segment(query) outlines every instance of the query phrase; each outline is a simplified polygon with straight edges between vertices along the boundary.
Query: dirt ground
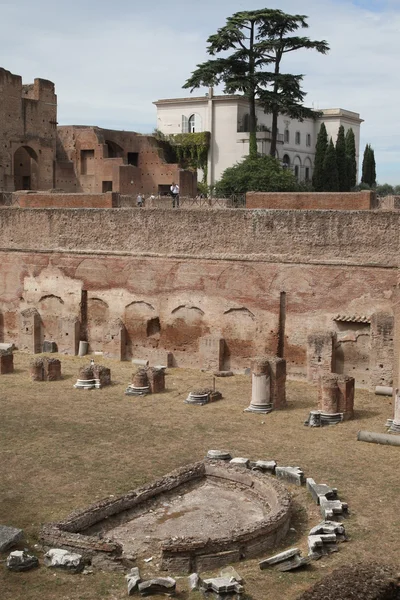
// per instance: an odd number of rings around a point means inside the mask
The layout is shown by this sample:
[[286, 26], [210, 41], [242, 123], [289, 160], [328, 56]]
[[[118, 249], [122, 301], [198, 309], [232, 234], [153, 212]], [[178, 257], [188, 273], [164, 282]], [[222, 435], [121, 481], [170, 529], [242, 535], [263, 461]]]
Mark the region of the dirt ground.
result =
[[[349, 503], [350, 515], [345, 524], [351, 541], [341, 545], [339, 552], [315, 563], [307, 570], [291, 573], [259, 570], [257, 559], [234, 565], [245, 580], [246, 595], [255, 600], [295, 599], [297, 595], [335, 568], [361, 560], [396, 561], [398, 554], [398, 533], [400, 524], [398, 467], [400, 448], [356, 442], [358, 429], [384, 432], [385, 420], [393, 415], [392, 399], [356, 390], [356, 419], [331, 428], [313, 429], [304, 427], [303, 422], [316, 403], [316, 389], [304, 383], [288, 382], [288, 409], [266, 415], [243, 413], [251, 398], [250, 377], [240, 376], [217, 380], [217, 387], [223, 394], [224, 400], [203, 406], [187, 406], [184, 401], [190, 389], [212, 385], [212, 375], [190, 370], [169, 370], [166, 378], [167, 392], [142, 398], [124, 396], [124, 389], [131, 379], [132, 365], [101, 359], [112, 371], [113, 385], [102, 390], [83, 391], [73, 389], [79, 366], [89, 361], [75, 357], [61, 357], [63, 376], [62, 382], [32, 383], [27, 372], [31, 356], [15, 353], [15, 374], [0, 376], [0, 523], [24, 528], [28, 547], [34, 549], [41, 523], [62, 519], [74, 509], [84, 507], [98, 499], [123, 493], [185, 464], [201, 459], [210, 448], [228, 449], [233, 456], [245, 456], [252, 459], [274, 459], [281, 465], [300, 466], [308, 476], [338, 488], [340, 498]], [[69, 575], [44, 568], [21, 574], [8, 572], [3, 563], [0, 567], [0, 596], [2, 600], [93, 600], [100, 598], [118, 600], [127, 597], [126, 583], [122, 574], [97, 572], [89, 575]], [[306, 551], [308, 529], [320, 521], [319, 512], [306, 490], [290, 486], [295, 506], [292, 530], [279, 551], [295, 545]], [[186, 578], [177, 578], [178, 598], [198, 599], [198, 594], [187, 592]], [[142, 577], [156, 574], [155, 565], [140, 563]]]

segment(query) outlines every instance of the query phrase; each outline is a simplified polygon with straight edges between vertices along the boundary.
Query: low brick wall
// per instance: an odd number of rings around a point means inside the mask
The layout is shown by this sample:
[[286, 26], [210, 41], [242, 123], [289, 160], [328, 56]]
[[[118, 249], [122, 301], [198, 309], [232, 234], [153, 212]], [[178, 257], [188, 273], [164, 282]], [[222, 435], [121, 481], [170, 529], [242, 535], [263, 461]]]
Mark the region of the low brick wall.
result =
[[79, 511], [74, 512], [62, 522], [47, 524], [41, 530], [40, 539], [45, 546], [64, 548], [82, 553], [86, 560], [100, 554], [111, 561], [122, 554], [122, 546], [117, 542], [89, 534], [92, 526], [107, 521], [110, 517], [132, 509], [161, 494], [178, 488], [186, 483], [207, 477], [235, 485], [253, 494], [269, 508], [269, 513], [264, 519], [237, 531], [232, 535], [215, 540], [187, 538], [173, 538], [161, 543], [161, 569], [179, 572], [204, 571], [238, 561], [243, 557], [252, 558], [280, 543], [288, 532], [291, 514], [291, 501], [289, 493], [283, 485], [271, 477], [255, 471], [251, 471], [219, 461], [206, 460], [177, 469], [166, 476], [117, 498], [108, 498]]
[[363, 191], [359, 192], [339, 193], [318, 192], [284, 193], [248, 192], [246, 195], [246, 208], [251, 209], [279, 209], [288, 210], [292, 209], [313, 210], [371, 210], [378, 207], [376, 193], [372, 191]]
[[13, 192], [13, 205], [17, 207], [26, 208], [113, 208], [118, 206], [118, 194], [111, 192], [101, 194], [75, 193], [30, 192]]

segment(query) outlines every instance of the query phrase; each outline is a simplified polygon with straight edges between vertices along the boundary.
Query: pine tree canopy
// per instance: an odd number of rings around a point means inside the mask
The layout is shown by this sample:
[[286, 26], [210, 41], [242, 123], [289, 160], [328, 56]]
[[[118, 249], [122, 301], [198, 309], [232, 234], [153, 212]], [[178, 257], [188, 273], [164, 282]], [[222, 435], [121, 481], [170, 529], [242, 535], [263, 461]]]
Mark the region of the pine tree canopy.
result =
[[303, 106], [305, 94], [300, 86], [304, 75], [281, 74], [281, 61], [286, 54], [301, 49], [312, 49], [325, 55], [330, 49], [326, 41], [313, 41], [306, 37], [292, 35], [299, 29], [308, 28], [307, 17], [303, 15], [290, 15], [279, 10], [265, 9], [238, 12], [227, 18], [225, 26], [209, 37], [207, 51], [211, 57], [224, 52], [224, 57], [214, 58], [198, 65], [183, 87], [191, 90], [203, 86], [214, 86], [222, 84], [226, 94], [242, 93], [248, 98], [250, 113], [250, 155], [254, 157], [257, 153], [256, 128], [256, 100], [260, 103], [264, 110], [272, 113], [272, 136], [270, 154], [275, 157], [277, 138], [277, 121], [279, 113], [301, 120], [308, 117], [315, 118], [316, 112]]

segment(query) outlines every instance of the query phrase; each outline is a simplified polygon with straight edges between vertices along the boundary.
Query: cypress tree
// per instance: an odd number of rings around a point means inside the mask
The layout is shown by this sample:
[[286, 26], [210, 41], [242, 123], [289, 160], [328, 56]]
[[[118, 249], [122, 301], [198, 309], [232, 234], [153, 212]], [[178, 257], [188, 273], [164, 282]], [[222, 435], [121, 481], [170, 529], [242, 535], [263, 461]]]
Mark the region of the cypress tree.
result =
[[323, 170], [324, 187], [324, 191], [331, 192], [335, 192], [339, 190], [339, 179], [337, 166], [336, 155], [335, 147], [331, 138], [326, 152], [324, 161]]
[[371, 187], [376, 187], [376, 165], [374, 151], [370, 145], [370, 167]]
[[316, 151], [314, 163], [314, 167], [312, 180], [312, 184], [315, 191], [319, 192], [324, 191], [324, 162], [326, 153], [328, 146], [328, 137], [326, 128], [324, 123], [322, 123], [318, 134], [316, 146]]
[[348, 182], [347, 168], [346, 153], [345, 136], [344, 127], [342, 124], [339, 129], [338, 135], [336, 143], [336, 157], [340, 192], [345, 192], [351, 190]]
[[369, 145], [367, 144], [364, 151], [362, 166], [362, 170], [361, 183], [369, 185], [369, 164], [370, 160]]
[[354, 133], [351, 127], [347, 132], [345, 138], [346, 153], [347, 171], [347, 177], [348, 185], [350, 190], [356, 186], [357, 182], [357, 172], [356, 151], [355, 138]]

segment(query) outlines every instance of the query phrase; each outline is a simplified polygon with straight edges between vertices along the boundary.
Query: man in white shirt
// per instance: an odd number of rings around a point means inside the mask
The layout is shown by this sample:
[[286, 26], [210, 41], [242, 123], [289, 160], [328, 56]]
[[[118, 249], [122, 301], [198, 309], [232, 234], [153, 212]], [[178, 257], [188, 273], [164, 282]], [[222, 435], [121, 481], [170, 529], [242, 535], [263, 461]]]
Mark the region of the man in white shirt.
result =
[[172, 198], [172, 207], [175, 208], [175, 206], [179, 207], [179, 185], [173, 182], [171, 186], [170, 187], [170, 191]]

